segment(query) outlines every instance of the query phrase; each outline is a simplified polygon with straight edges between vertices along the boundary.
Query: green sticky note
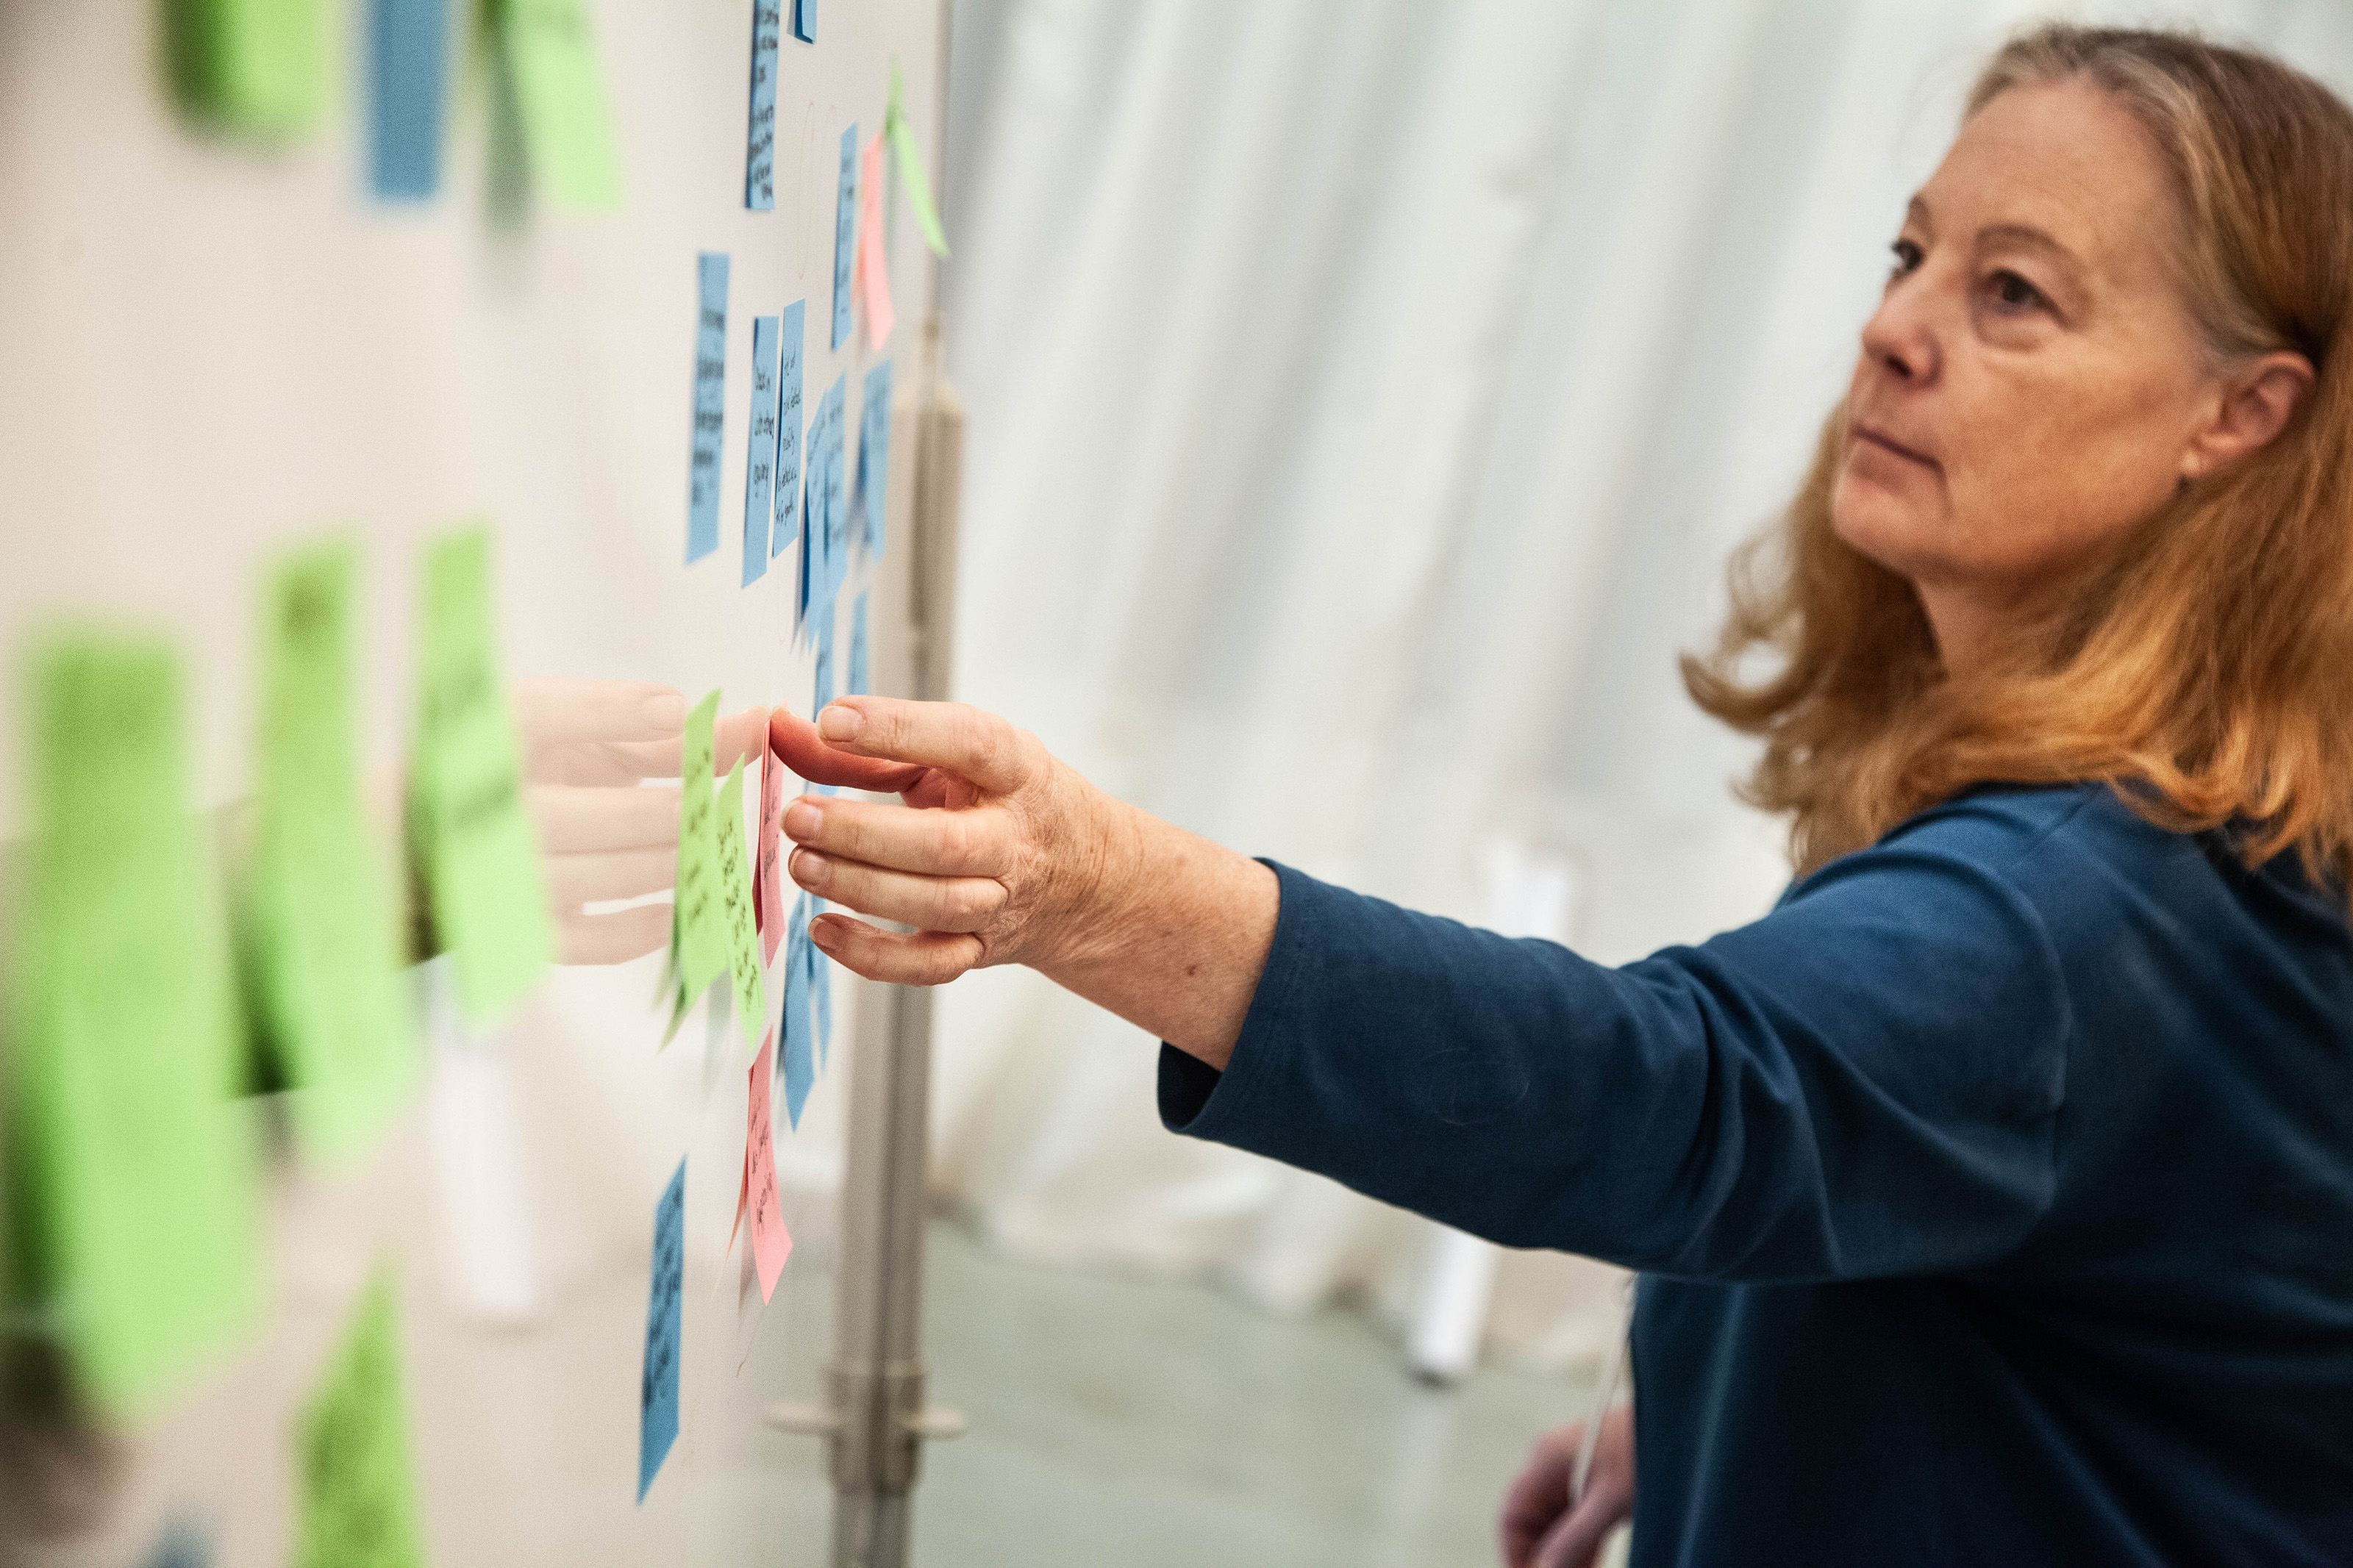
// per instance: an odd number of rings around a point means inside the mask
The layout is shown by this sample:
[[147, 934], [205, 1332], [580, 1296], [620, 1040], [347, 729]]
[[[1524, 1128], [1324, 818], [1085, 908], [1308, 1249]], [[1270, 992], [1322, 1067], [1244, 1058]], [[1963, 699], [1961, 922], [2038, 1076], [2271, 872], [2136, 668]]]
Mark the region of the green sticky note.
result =
[[745, 845], [743, 811], [744, 765], [739, 758], [720, 793], [713, 825], [717, 837], [715, 866], [722, 921], [733, 982], [735, 1010], [749, 1051], [756, 1050], [765, 1024], [766, 1003], [759, 942], [753, 910], [754, 886]]
[[269, 587], [263, 640], [264, 688], [255, 834], [241, 925], [257, 1023], [292, 1094], [295, 1121], [311, 1152], [337, 1161], [357, 1153], [417, 1086], [418, 1058], [399, 965], [399, 938], [394, 901], [366, 817], [358, 763], [353, 660], [357, 553], [348, 541], [308, 551], [281, 565]]
[[683, 994], [690, 998], [700, 996], [728, 966], [730, 957], [718, 879], [718, 808], [713, 791], [714, 748], [713, 727], [720, 693], [714, 689], [689, 714], [683, 742], [681, 768], [681, 797], [675, 898]]
[[394, 1279], [380, 1268], [360, 1303], [353, 1326], [301, 1417], [300, 1438], [302, 1465], [299, 1534], [292, 1560], [295, 1568], [421, 1568], [425, 1562], [405, 1405]]
[[560, 205], [602, 212], [618, 207], [620, 197], [617, 158], [586, 0], [492, 0], [500, 40], [510, 66], [533, 174]]
[[419, 687], [423, 698], [411, 760], [409, 814], [412, 858], [426, 886], [427, 908], [442, 949], [453, 953], [460, 1005], [477, 1025], [496, 1019], [532, 988], [553, 954], [550, 922], [534, 834], [525, 808], [517, 742], [494, 650], [488, 531], [479, 524], [445, 536], [429, 546], [425, 564]]
[[898, 163], [901, 180], [928, 247], [943, 259], [950, 254], [913, 135], [902, 108], [902, 81], [896, 59], [892, 61], [891, 91], [886, 115], [885, 132]]
[[114, 1412], [137, 1415], [251, 1321], [258, 1302], [254, 1155], [243, 1110], [231, 1100], [242, 1065], [227, 938], [200, 825], [190, 810], [181, 663], [168, 645], [97, 634], [63, 634], [30, 661], [33, 831], [17, 950], [7, 1100], [15, 1292], [59, 1334], [86, 1388]]
[[184, 106], [197, 119], [236, 134], [267, 142], [287, 142], [307, 133], [318, 124], [329, 101], [331, 20], [325, 0], [164, 0], [167, 47], [174, 86]]

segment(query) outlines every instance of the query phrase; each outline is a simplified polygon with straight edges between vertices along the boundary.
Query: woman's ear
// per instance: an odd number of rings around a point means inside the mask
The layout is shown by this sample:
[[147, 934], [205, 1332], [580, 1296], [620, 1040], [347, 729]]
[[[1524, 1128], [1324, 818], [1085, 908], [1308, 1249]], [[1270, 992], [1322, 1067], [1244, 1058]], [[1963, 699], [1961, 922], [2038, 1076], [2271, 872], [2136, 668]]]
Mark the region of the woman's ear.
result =
[[2222, 378], [2219, 399], [2207, 421], [2192, 436], [2183, 454], [2180, 475], [2184, 481], [2199, 479], [2272, 441], [2283, 429], [2315, 382], [2314, 367], [2303, 354], [2281, 351], [2260, 357]]

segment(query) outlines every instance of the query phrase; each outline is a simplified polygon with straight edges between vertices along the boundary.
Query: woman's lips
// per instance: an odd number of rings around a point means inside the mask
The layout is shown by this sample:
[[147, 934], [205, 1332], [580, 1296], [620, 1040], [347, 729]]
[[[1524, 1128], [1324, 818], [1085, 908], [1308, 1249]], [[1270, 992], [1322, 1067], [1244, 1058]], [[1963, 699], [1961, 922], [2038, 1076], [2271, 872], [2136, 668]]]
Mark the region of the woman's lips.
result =
[[1856, 439], [1865, 441], [1895, 456], [1940, 471], [1940, 465], [1933, 458], [1921, 452], [1902, 444], [1871, 427], [1858, 424], [1852, 426], [1852, 432]]

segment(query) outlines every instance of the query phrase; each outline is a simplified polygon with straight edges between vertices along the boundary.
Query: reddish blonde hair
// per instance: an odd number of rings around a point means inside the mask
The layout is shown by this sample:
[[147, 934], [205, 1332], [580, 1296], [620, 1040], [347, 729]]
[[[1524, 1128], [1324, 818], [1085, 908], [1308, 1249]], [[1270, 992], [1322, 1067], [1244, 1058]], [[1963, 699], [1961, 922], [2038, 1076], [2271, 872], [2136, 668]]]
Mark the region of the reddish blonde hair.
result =
[[[1780, 526], [1735, 557], [1731, 613], [1713, 655], [1683, 659], [1685, 686], [1702, 709], [1767, 743], [1742, 797], [1792, 817], [1792, 855], [1800, 871], [1873, 842], [1904, 817], [1979, 783], [2107, 783], [2147, 818], [2179, 831], [2233, 826], [2251, 866], [2293, 847], [2310, 871], [2353, 889], [2353, 113], [2322, 85], [2275, 60], [2172, 33], [2049, 26], [2017, 37], [1994, 57], [1971, 92], [1968, 113], [2015, 86], [2081, 78], [2116, 96], [2150, 134], [2175, 178], [2182, 216], [2179, 266], [2185, 294], [2219, 365], [2279, 349], [2303, 353], [2317, 378], [2284, 431], [2264, 447], [2174, 495], [2098, 573], [2046, 610], [2006, 668], [1948, 680], [1910, 584], [1853, 551], [1832, 530], [1830, 501], [1844, 444], [1842, 409], [1825, 426], [1810, 472]], [[1746, 683], [1742, 665], [1759, 651], [1780, 657], [1768, 678]]]

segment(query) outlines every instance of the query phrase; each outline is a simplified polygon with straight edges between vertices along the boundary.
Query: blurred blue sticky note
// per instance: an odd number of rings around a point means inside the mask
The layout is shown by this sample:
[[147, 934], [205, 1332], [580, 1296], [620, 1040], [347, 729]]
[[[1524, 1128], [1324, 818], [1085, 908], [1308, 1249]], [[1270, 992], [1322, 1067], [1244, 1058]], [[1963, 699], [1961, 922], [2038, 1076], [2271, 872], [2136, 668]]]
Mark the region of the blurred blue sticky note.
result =
[[797, 623], [804, 636], [814, 636], [814, 621], [830, 605], [846, 572], [846, 561], [840, 558], [844, 529], [839, 511], [843, 500], [839, 470], [846, 396], [846, 374], [839, 376], [816, 405], [805, 440], [803, 542], [803, 578]]
[[[812, 941], [806, 945], [815, 1013], [816, 1049], [820, 1070], [826, 1064], [829, 1054], [830, 1014], [829, 962]], [[825, 905], [820, 900], [815, 903], [813, 913], [823, 913]]]
[[789, 1125], [796, 1129], [815, 1075], [809, 1013], [810, 974], [806, 954], [811, 946], [806, 934], [809, 918], [807, 896], [800, 897], [793, 909], [786, 942], [786, 977], [782, 1023], [783, 1048], [780, 1057]]
[[821, 555], [828, 573], [819, 591], [828, 609], [847, 576], [849, 532], [846, 424], [846, 373], [828, 390], [825, 403], [826, 439], [824, 472], [826, 476], [825, 536]]
[[849, 695], [864, 695], [870, 691], [871, 677], [868, 639], [868, 619], [869, 594], [861, 591], [853, 604], [848, 666], [847, 689]]
[[814, 43], [814, 12], [816, 0], [790, 0], [793, 6], [792, 30], [796, 38], [807, 42]]
[[779, 321], [775, 316], [754, 318], [753, 346], [753, 396], [747, 446], [747, 474], [744, 502], [743, 584], [747, 586], [765, 574], [773, 511], [773, 488], [778, 436], [777, 342]]
[[818, 487], [815, 473], [812, 468], [805, 478], [798, 513], [799, 557], [797, 569], [797, 581], [794, 622], [797, 634], [805, 627], [813, 589], [813, 565], [814, 533], [810, 508]]
[[779, 0], [754, 0], [749, 121], [744, 206], [754, 210], [773, 210], [777, 79], [776, 60], [780, 26]]
[[833, 700], [835, 690], [833, 658], [835, 637], [834, 603], [829, 600], [822, 605], [816, 618], [814, 635], [816, 651], [815, 678], [811, 714], [816, 715]]
[[677, 1436], [679, 1417], [679, 1370], [682, 1299], [684, 1184], [686, 1165], [683, 1156], [656, 1207], [648, 1323], [641, 1388], [641, 1436], [638, 1502], [642, 1500]]
[[852, 267], [855, 251], [859, 155], [858, 127], [853, 121], [843, 132], [840, 146], [840, 163], [837, 207], [837, 229], [833, 275], [831, 348], [839, 352], [850, 336], [852, 318]]
[[730, 261], [725, 253], [702, 252], [699, 258], [699, 306], [691, 456], [690, 513], [686, 561], [690, 564], [715, 551], [718, 541], [718, 508], [723, 431], [725, 333]]
[[179, 1519], [169, 1524], [146, 1568], [208, 1568], [214, 1558], [212, 1538], [209, 1532], [187, 1519]]
[[794, 301], [780, 316], [778, 418], [775, 468], [775, 519], [772, 528], [770, 555], [782, 554], [797, 531], [803, 456], [803, 371], [806, 301]]
[[438, 190], [448, 58], [447, 0], [374, 0], [371, 33], [373, 54], [371, 89], [372, 177], [375, 195], [386, 201], [419, 201], [431, 198]]
[[853, 532], [858, 533], [870, 558], [879, 560], [882, 554], [892, 419], [892, 364], [887, 358], [871, 368], [864, 378], [860, 441], [852, 501]]

